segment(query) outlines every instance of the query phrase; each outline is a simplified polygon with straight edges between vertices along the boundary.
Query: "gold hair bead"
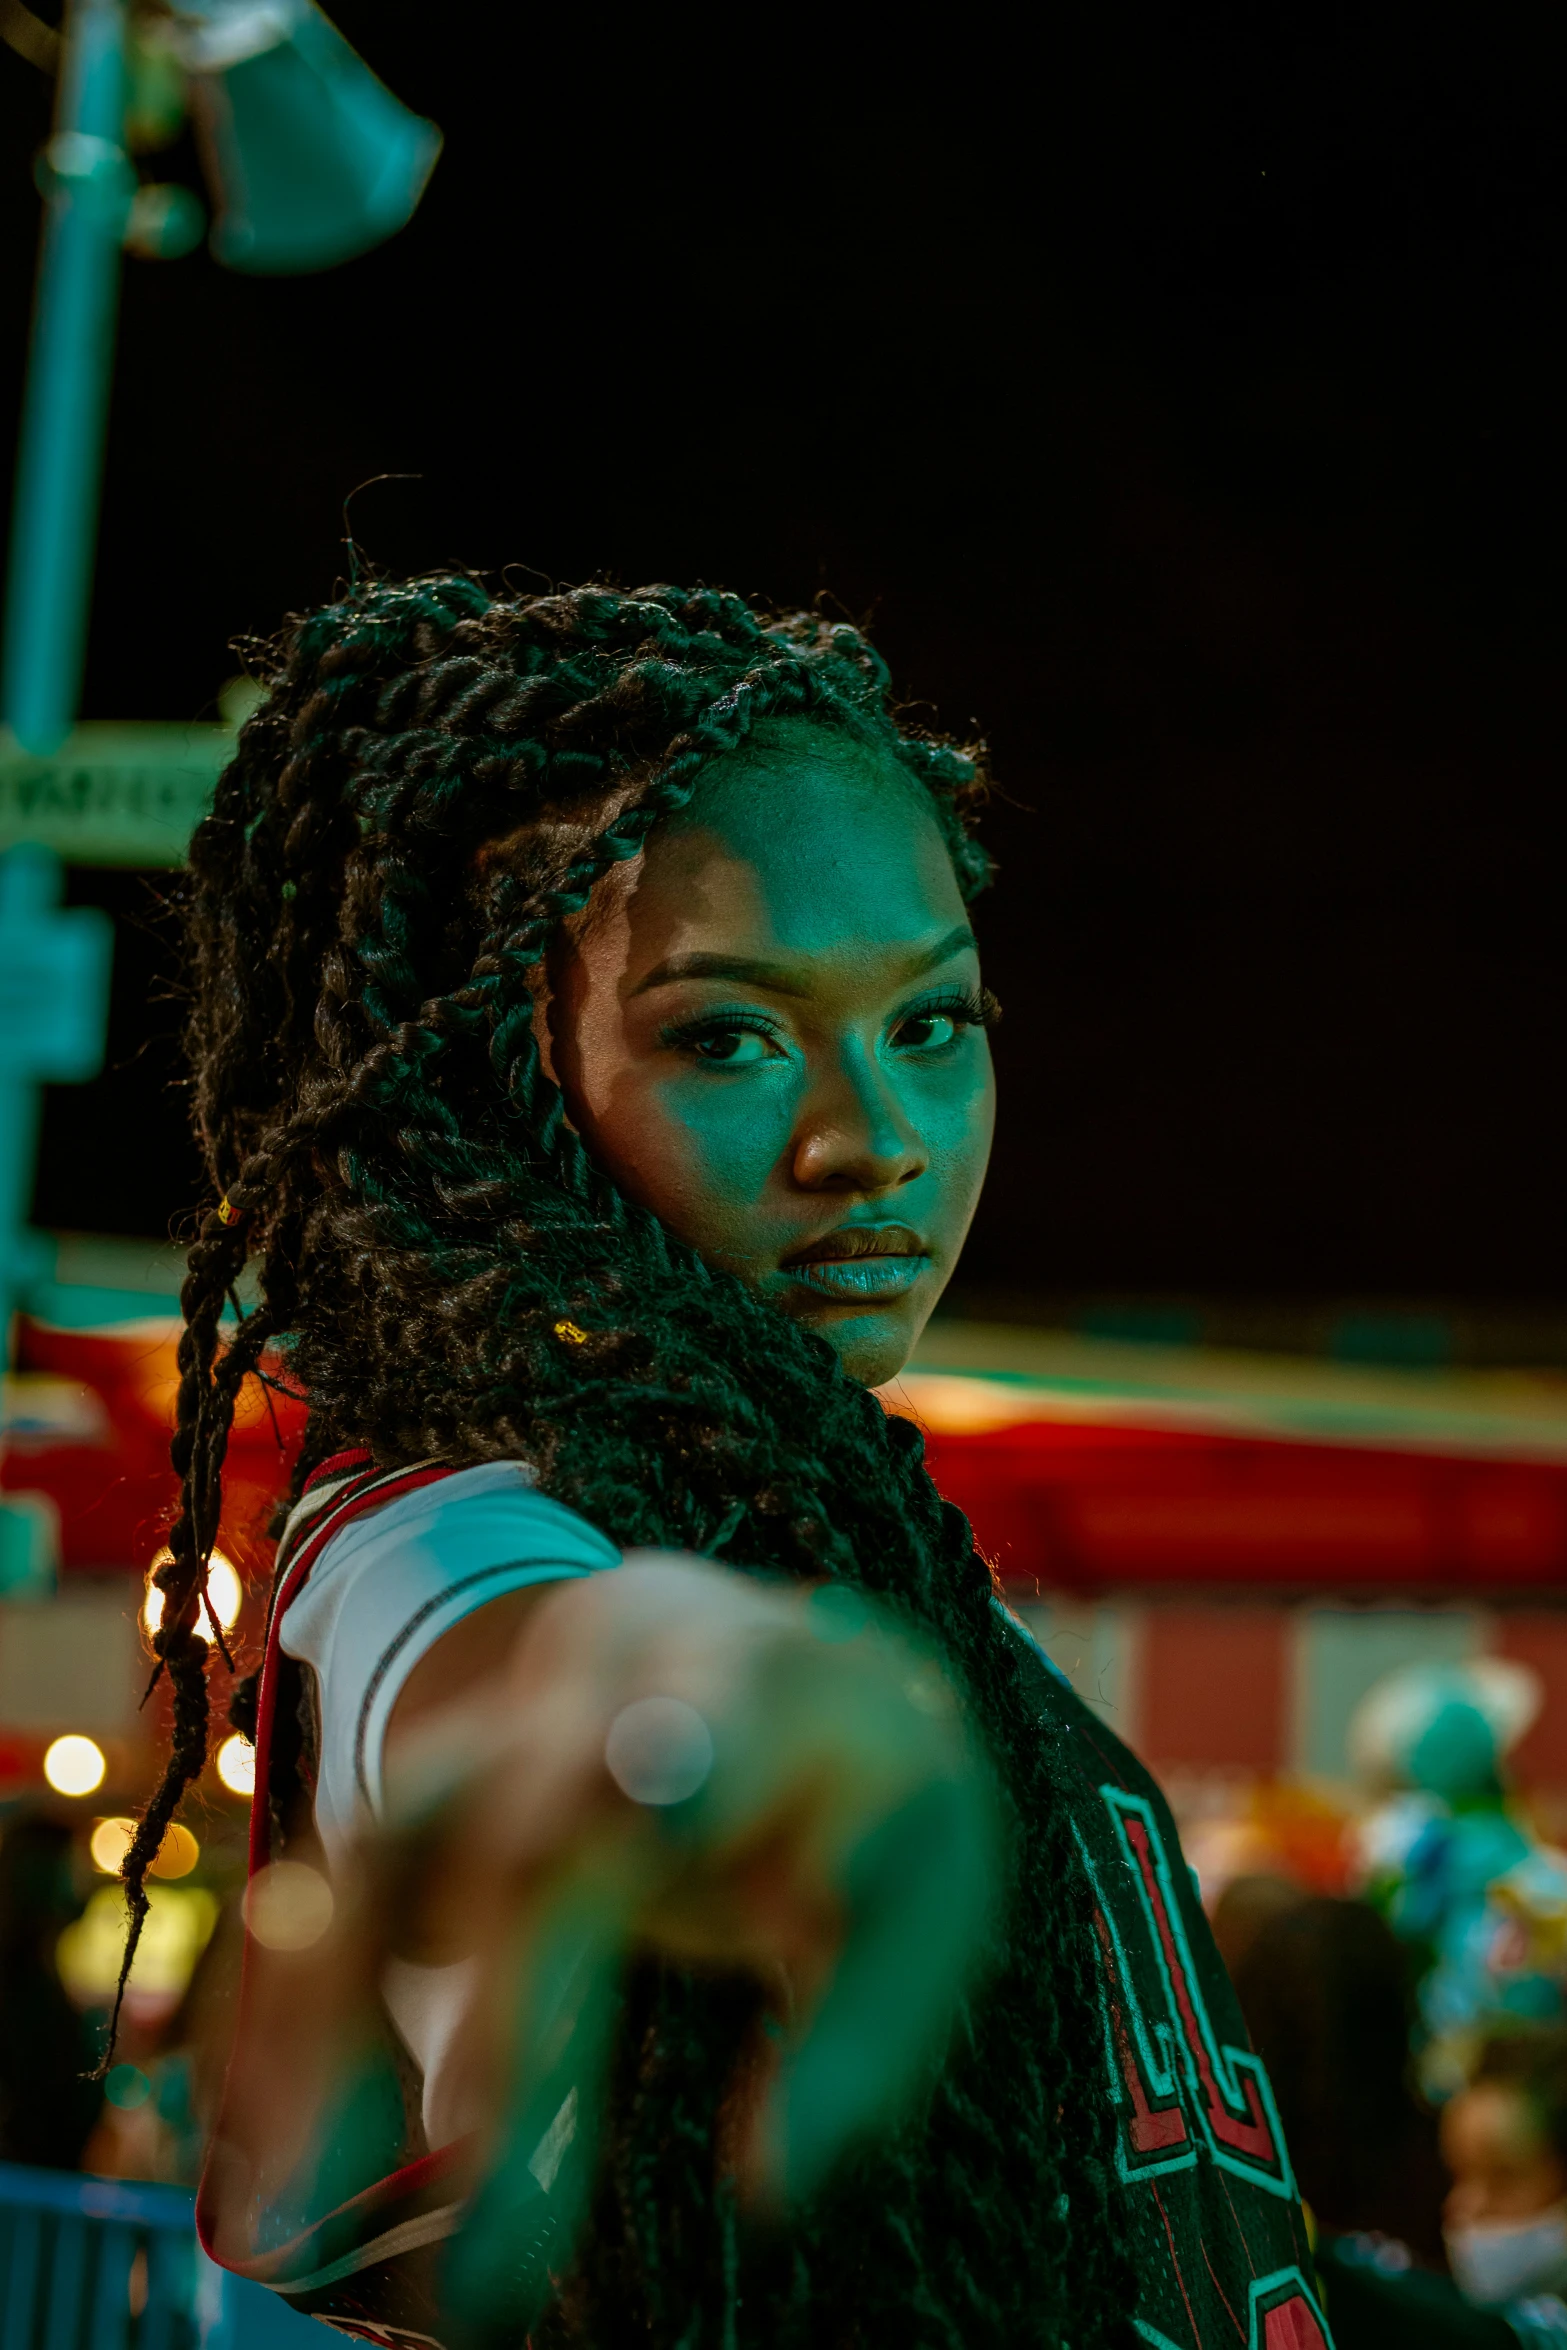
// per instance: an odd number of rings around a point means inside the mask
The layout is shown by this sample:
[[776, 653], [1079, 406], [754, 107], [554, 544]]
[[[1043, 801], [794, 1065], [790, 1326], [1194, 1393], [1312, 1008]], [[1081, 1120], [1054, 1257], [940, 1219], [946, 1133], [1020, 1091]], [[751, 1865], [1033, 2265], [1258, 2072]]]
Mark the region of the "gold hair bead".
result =
[[217, 1208], [218, 1219], [225, 1227], [238, 1221], [240, 1211], [233, 1206], [226, 1193]]
[[553, 1334], [562, 1341], [575, 1345], [586, 1344], [588, 1334], [570, 1320], [560, 1320], [553, 1325]]

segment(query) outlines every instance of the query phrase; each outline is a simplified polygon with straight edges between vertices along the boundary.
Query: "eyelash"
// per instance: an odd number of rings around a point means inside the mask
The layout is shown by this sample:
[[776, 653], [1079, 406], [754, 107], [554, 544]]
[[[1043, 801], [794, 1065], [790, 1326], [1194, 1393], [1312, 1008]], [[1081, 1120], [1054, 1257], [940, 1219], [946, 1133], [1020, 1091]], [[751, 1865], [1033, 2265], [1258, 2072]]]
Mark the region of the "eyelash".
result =
[[751, 1009], [742, 1009], [731, 1012], [722, 1010], [702, 1014], [685, 1021], [669, 1024], [659, 1032], [659, 1043], [667, 1049], [688, 1046], [714, 1035], [740, 1032], [758, 1034], [772, 1040], [780, 1033], [777, 1024]]
[[[898, 1027], [917, 1019], [951, 1018], [962, 1026], [992, 1029], [1002, 1017], [1001, 1003], [987, 987], [974, 990], [954, 988], [910, 1007], [900, 1016]], [[780, 1034], [777, 1024], [748, 1007], [731, 1012], [716, 1011], [664, 1028], [659, 1041], [667, 1049], [690, 1048], [711, 1036], [734, 1033], [751, 1033], [772, 1040]]]
[[977, 989], [954, 988], [927, 999], [903, 1012], [899, 1025], [911, 1020], [943, 1017], [952, 1018], [961, 1025], [989, 1030], [997, 1025], [1002, 1017], [1002, 1005], [989, 988], [981, 987]]

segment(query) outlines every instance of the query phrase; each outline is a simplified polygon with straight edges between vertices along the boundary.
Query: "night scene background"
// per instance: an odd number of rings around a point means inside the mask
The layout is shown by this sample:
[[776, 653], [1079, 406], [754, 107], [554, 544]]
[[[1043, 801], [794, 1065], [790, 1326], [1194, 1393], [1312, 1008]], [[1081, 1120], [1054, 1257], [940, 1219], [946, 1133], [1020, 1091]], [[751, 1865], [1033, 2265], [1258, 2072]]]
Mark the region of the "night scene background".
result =
[[[1099, 1302], [1281, 1336], [1343, 1299], [1402, 1301], [1416, 1358], [1433, 1308], [1462, 1353], [1500, 1321], [1509, 1355], [1567, 1352], [1560, 742], [1563, 577], [1560, 40], [1542, 17], [1379, 23], [1347, 9], [1200, 20], [1126, 8], [1056, 12], [1029, 32], [857, 22], [446, 13], [348, 0], [338, 20], [396, 92], [444, 128], [446, 150], [412, 227], [372, 255], [315, 278], [243, 279], [207, 259], [127, 265], [85, 716], [210, 716], [237, 638], [329, 593], [344, 569], [343, 498], [364, 482], [351, 513], [366, 558], [394, 572], [452, 559], [529, 580], [708, 578], [785, 603], [825, 595], [872, 624], [904, 696], [989, 739], [1003, 791], [987, 827], [1001, 875], [982, 913], [1005, 1105], [993, 1176], [961, 1273], [964, 1294]], [[143, 924], [160, 883], [82, 872], [71, 886], [121, 915], [110, 1071], [49, 1103], [36, 1216], [53, 1227], [161, 1235], [199, 1196], [169, 1041], [171, 948]], [[0, 424], [9, 444], [23, 360], [49, 84], [5, 52]], [[159, 174], [196, 180], [195, 156], [177, 149]]]
[[[410, 226], [319, 276], [240, 276], [207, 257], [126, 262], [83, 717], [210, 721], [253, 644], [367, 562], [392, 575], [457, 562], [511, 584], [707, 582], [868, 622], [916, 716], [991, 745], [996, 886], [978, 909], [988, 980], [1000, 997], [1001, 1124], [991, 1181], [949, 1300], [887, 1401], [921, 1421], [936, 1485], [965, 1511], [1003, 1595], [1090, 1707], [1160, 1778], [1324, 2236], [1394, 2242], [1467, 2323], [1445, 2266], [1443, 2110], [1498, 2017], [1541, 2026], [1539, 2096], [1567, 2177], [1567, 963], [1563, 942], [1563, 31], [1542, 12], [1175, 11], [1111, 4], [1035, 15], [458, 9], [340, 0], [333, 17], [401, 102], [441, 125], [446, 148]], [[49, 1237], [20, 1286], [0, 1430], [0, 2315], [26, 2180], [73, 2167], [189, 2189], [213, 2124], [233, 1987], [255, 1757], [213, 1664], [214, 1752], [163, 1852], [114, 2071], [93, 2081], [125, 1932], [118, 1872], [168, 1728], [147, 1642], [170, 1519], [181, 1256], [206, 1199], [179, 1069], [178, 874], [74, 866], [66, 893], [117, 921], [104, 1073], [47, 1091], [31, 1223]], [[50, 1], [0, 0], [0, 446], [15, 446], [40, 220], [33, 160], [51, 132]], [[274, 1554], [269, 1532], [307, 1407], [282, 1385], [246, 1399], [228, 1451], [212, 1593], [241, 1672], [260, 1657]], [[199, 188], [203, 166], [186, 131], [146, 170]], [[0, 839], [15, 837], [19, 761], [0, 736]]]

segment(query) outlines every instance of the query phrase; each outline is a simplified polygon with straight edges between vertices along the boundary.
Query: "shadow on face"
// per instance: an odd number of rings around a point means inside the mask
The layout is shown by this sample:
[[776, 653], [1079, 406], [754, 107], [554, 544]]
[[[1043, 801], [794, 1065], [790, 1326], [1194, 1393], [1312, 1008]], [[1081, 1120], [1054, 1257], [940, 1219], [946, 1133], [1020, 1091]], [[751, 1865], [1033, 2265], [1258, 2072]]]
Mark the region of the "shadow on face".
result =
[[994, 1126], [994, 1085], [977, 948], [940, 830], [919, 784], [889, 755], [809, 720], [768, 721], [743, 748], [708, 767], [687, 810], [655, 832], [643, 856], [609, 873], [553, 958], [539, 1026], [546, 1064], [562, 1087], [569, 1115], [605, 1171], [714, 1265], [737, 1274], [832, 1344], [852, 1377], [873, 1385], [900, 1369], [952, 1271], [980, 1194]]

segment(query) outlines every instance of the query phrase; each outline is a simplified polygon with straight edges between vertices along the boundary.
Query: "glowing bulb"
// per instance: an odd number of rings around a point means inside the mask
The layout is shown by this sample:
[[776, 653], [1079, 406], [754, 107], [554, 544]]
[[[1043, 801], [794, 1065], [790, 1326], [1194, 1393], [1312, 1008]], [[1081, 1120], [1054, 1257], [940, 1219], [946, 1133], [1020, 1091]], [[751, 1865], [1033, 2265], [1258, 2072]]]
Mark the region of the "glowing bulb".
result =
[[173, 1823], [168, 1829], [150, 1871], [153, 1876], [165, 1879], [179, 1878], [189, 1874], [195, 1867], [200, 1857], [200, 1846], [195, 1836], [181, 1824]]
[[91, 1793], [103, 1782], [107, 1768], [106, 1756], [96, 1742], [83, 1735], [69, 1734], [56, 1739], [48, 1748], [43, 1759], [44, 1775], [49, 1785], [59, 1794], [76, 1797]]
[[[114, 1816], [101, 1819], [96, 1824], [88, 1847], [97, 1870], [107, 1875], [118, 1875], [135, 1832], [136, 1822], [128, 1817]], [[159, 1878], [178, 1878], [189, 1874], [200, 1860], [199, 1842], [188, 1829], [177, 1823], [169, 1826], [160, 1850], [151, 1864], [150, 1873]]]
[[[215, 1550], [210, 1559], [207, 1588], [210, 1605], [224, 1631], [232, 1628], [239, 1616], [243, 1599], [243, 1590], [236, 1570], [225, 1554]], [[149, 1636], [157, 1631], [162, 1622], [165, 1603], [164, 1594], [151, 1579], [150, 1572], [142, 1614], [143, 1624]], [[210, 1639], [210, 1629], [204, 1608], [197, 1619], [196, 1632], [204, 1640]], [[171, 1554], [165, 1548], [154, 1561], [151, 1573], [167, 1562]]]
[[103, 1874], [117, 1876], [134, 1835], [135, 1822], [129, 1818], [116, 1816], [99, 1819], [92, 1833], [89, 1849], [95, 1867]]
[[241, 1734], [235, 1733], [226, 1739], [218, 1750], [216, 1761], [218, 1774], [225, 1787], [235, 1794], [248, 1799], [254, 1795], [256, 1759], [254, 1747]]

